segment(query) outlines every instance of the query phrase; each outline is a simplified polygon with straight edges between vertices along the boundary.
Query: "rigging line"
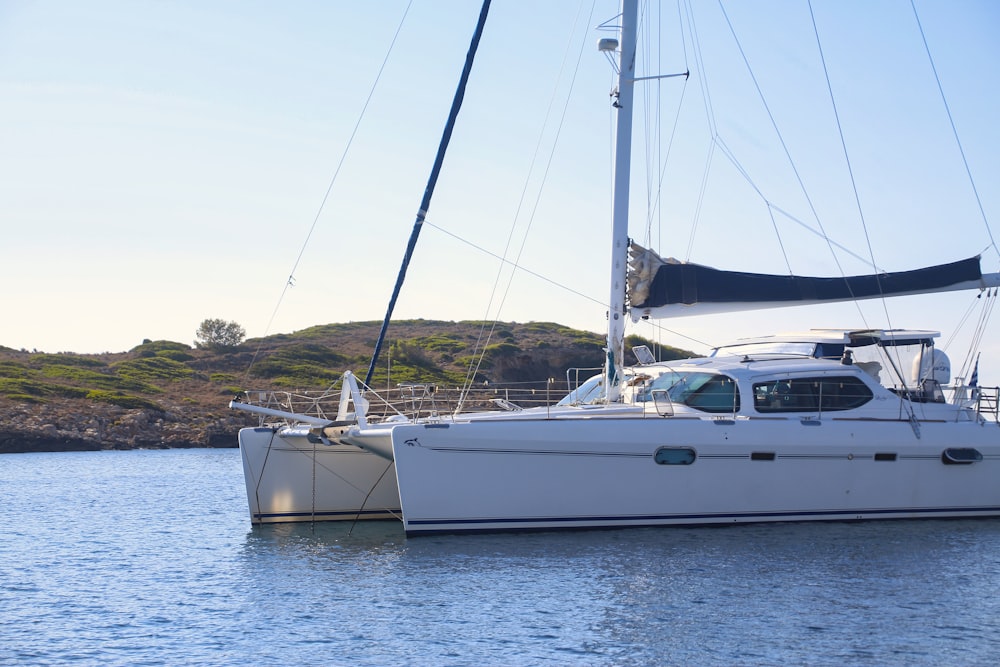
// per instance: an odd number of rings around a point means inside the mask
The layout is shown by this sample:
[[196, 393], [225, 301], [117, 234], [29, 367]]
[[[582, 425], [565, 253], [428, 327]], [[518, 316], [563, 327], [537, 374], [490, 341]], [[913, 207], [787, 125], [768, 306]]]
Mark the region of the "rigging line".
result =
[[976, 327], [969, 355], [971, 364], [971, 350], [979, 350], [986, 332], [987, 324], [995, 305], [995, 298], [996, 290], [993, 290], [993, 296], [991, 296], [989, 291], [986, 292], [987, 300], [984, 302], [980, 317]]
[[[663, 211], [659, 204], [662, 198], [663, 176], [659, 165], [665, 165], [670, 152], [676, 126], [676, 116], [675, 121], [664, 151], [662, 128], [658, 136], [660, 140], [657, 145], [657, 173], [654, 177], [656, 186], [656, 192], [651, 209], [647, 213], [649, 220], [648, 226], [650, 230], [647, 234], [647, 241], [652, 241], [652, 220], [655, 210], [656, 222], [656, 247], [661, 248], [663, 225]], [[665, 34], [663, 12], [658, 10], [658, 33], [657, 68], [658, 73], [663, 71], [663, 51], [662, 36]], [[663, 97], [662, 81], [657, 79], [657, 88], [658, 110]], [[682, 85], [682, 94], [686, 87]], [[662, 124], [659, 119], [660, 113], [658, 113], [658, 122]], [[683, 35], [683, 29], [679, 32]], [[658, 346], [660, 341], [656, 341]], [[677, 5], [679, 11], [679, 3]]]
[[312, 444], [312, 495], [311, 518], [312, 530], [315, 531], [316, 509], [316, 490], [317, 444], [314, 439], [311, 444]]
[[789, 274], [793, 274], [789, 258], [774, 214], [776, 207], [765, 197], [763, 193], [729, 147], [721, 137], [717, 137], [716, 139], [722, 151], [723, 155], [729, 159], [731, 163], [744, 178], [751, 187], [760, 197], [765, 204], [778, 244]]
[[455, 92], [450, 110], [435, 158], [406, 248], [403, 260], [387, 309], [366, 376], [365, 385], [370, 384], [393, 312], [397, 300], [423, 223], [429, 209], [434, 190], [464, 97], [468, 81], [488, 15], [491, 0], [484, 0], [473, 36], [468, 50], [458, 86]]
[[[680, 119], [680, 110], [683, 106], [684, 98], [686, 93], [688, 81], [685, 79], [679, 96], [677, 108], [670, 136], [667, 142], [666, 154], [660, 162], [662, 166], [659, 172], [659, 176], [656, 189], [657, 195], [653, 203], [653, 208], [648, 212], [647, 229], [651, 229], [652, 225], [652, 220], [655, 215], [662, 220], [662, 196], [663, 182], [666, 174], [667, 168], [679, 125]], [[649, 247], [653, 247], [651, 239], [651, 234], [647, 233], [646, 241], [649, 242]], [[655, 243], [655, 247], [662, 247], [662, 237]], [[657, 231], [662, 231], [659, 227]]]
[[[823, 237], [830, 247], [831, 241], [825, 230], [824, 226], [788, 147], [783, 135], [769, 106], [743, 47], [721, 0], [719, 0], [719, 5], [731, 33], [766, 113], [769, 119], [802, 193], [813, 216], [820, 228]], [[841, 275], [846, 275], [835, 252], [830, 248], [832, 257]], [[820, 46], [820, 56], [823, 63], [824, 74], [826, 72], [826, 66]], [[819, 45], [819, 38], [815, 26], [815, 20], [813, 20], [814, 29], [816, 33], [817, 45]], [[830, 90], [831, 101], [833, 99], [832, 90]], [[812, 14], [811, 2], [810, 4], [810, 14]], [[829, 88], [829, 79], [827, 75], [827, 82]], [[839, 116], [837, 122], [839, 128]], [[836, 107], [834, 111], [836, 116]]]
[[[647, 139], [646, 144], [646, 212], [644, 244], [648, 247], [661, 247], [662, 236], [663, 210], [661, 206], [663, 182], [666, 170], [666, 166], [676, 133], [686, 85], [689, 77], [685, 76], [670, 137], [666, 145], [666, 155], [664, 156], [664, 142], [662, 121], [663, 77], [655, 77], [655, 96], [646, 95], [648, 88], [642, 87], [647, 115], [644, 119]], [[656, 70], [650, 70], [647, 62], [647, 71], [663, 72], [663, 41], [657, 37], [655, 41], [656, 49]], [[663, 14], [657, 3], [657, 36], [663, 35]], [[645, 47], [643, 54], [649, 62], [652, 38], [644, 41]], [[652, 242], [654, 218], [657, 223], [657, 241]], [[678, 24], [683, 28], [682, 18], [678, 1]], [[646, 23], [653, 23], [651, 16]], [[684, 32], [681, 28], [680, 33], [683, 39]], [[656, 111], [650, 111], [650, 107], [654, 107]], [[654, 119], [650, 123], [649, 115]], [[656, 147], [649, 151], [650, 146]], [[654, 101], [650, 103], [650, 96]]]
[[[541, 181], [518, 251], [513, 263], [513, 267], [518, 267], [526, 245], [528, 236], [539, 208], [544, 187], [555, 156], [556, 151], [569, 107], [569, 102], [572, 96], [587, 40], [585, 35], [581, 41], [573, 74], [570, 80], [565, 103], [557, 127], [551, 150], [541, 177]], [[514, 280], [514, 271], [508, 278], [507, 284], [496, 310], [496, 316], [485, 345], [488, 345], [494, 331], [501, 312], [505, 304]], [[467, 386], [471, 388], [475, 375], [478, 371], [484, 358], [480, 355], [475, 369], [467, 378]], [[593, 0], [586, 24], [590, 25], [596, 5], [596, 0]], [[464, 392], [460, 398], [464, 400]]]
[[[821, 230], [817, 230], [804, 221], [799, 219], [770, 200], [766, 196], [760, 189], [732, 151], [721, 137], [716, 137], [715, 140], [724, 155], [738, 172], [762, 200], [768, 208], [778, 212], [788, 219], [850, 256], [872, 267], [877, 272], [882, 270], [869, 260], [830, 238]], [[789, 269], [789, 273], [794, 273], [791, 269], [786, 256], [786, 264]], [[778, 242], [783, 248], [783, 241], [778, 234]]]
[[[655, 196], [654, 184], [656, 185], [662, 140], [661, 115], [660, 111], [662, 79], [655, 78], [655, 95], [648, 94], [650, 87], [642, 86], [640, 92], [643, 104], [644, 151], [645, 189], [647, 220], [646, 237], [649, 238], [652, 218], [650, 214]], [[661, 43], [659, 39], [653, 40], [651, 26], [654, 20], [651, 3], [644, 3], [645, 7], [640, 8], [639, 29], [645, 31], [639, 41], [642, 46], [641, 53], [645, 72], [662, 72]], [[660, 22], [656, 35], [662, 34], [662, 12], [657, 11], [655, 19]], [[652, 66], [653, 59], [652, 50], [655, 42], [656, 50], [656, 67]]]
[[[270, 437], [263, 461], [261, 465], [259, 474], [254, 487], [254, 495], [258, 512], [258, 516], [262, 515], [260, 500], [260, 488], [263, 481], [264, 474], [272, 449], [276, 435], [276, 429], [272, 428]], [[241, 447], [241, 455], [246, 469], [250, 469], [246, 451]]]
[[[509, 290], [510, 282], [494, 318], [484, 343], [485, 322], [490, 320], [490, 313], [500, 285], [504, 267], [501, 262], [488, 302], [484, 322], [473, 348], [465, 382], [458, 401], [458, 410], [464, 402], [466, 387], [470, 388], [483, 360], [480, 349], [488, 346], [499, 319], [499, 314]], [[528, 190], [541, 149], [547, 127], [558, 96], [558, 86], [554, 86], [532, 157], [528, 173], [523, 186], [503, 252], [503, 258], [506, 258], [513, 241], [518, 219], [528, 195]], [[562, 80], [573, 42], [573, 38], [580, 23], [584, 5], [581, 3], [564, 52], [564, 56], [556, 79], [557, 83]], [[565, 117], [565, 113], [573, 87], [572, 81], [562, 116], [551, 150], [549, 159], [539, 185], [538, 198], [540, 198]], [[515, 261], [519, 260], [538, 206], [537, 198], [523, 236], [521, 248]], [[583, 49], [581, 44], [574, 73], [573, 82], [578, 71]], [[593, 0], [586, 25], [590, 25], [597, 0]]]
[[[652, 181], [649, 175], [652, 173], [651, 164], [653, 157], [650, 147], [656, 136], [653, 119], [654, 113], [652, 109], [654, 100], [652, 96], [644, 94], [647, 88], [643, 87], [638, 92], [640, 103], [633, 102], [633, 106], [637, 109], [641, 106], [642, 113], [641, 118], [644, 138], [643, 145], [643, 166], [644, 166], [646, 206], [648, 211], [652, 189]], [[636, 54], [637, 65], [636, 74], [640, 71], [638, 65], [641, 61], [642, 71], [647, 72], [653, 71], [650, 61], [650, 40], [642, 33], [643, 26], [648, 24], [646, 14], [649, 6], [641, 2], [638, 11], [637, 45]]]
[[710, 173], [717, 143], [714, 138], [710, 143], [710, 148], [706, 160], [698, 195], [691, 232], [689, 236], [688, 245], [685, 254], [685, 261], [689, 261], [700, 221], [700, 217], [708, 187]]
[[516, 269], [550, 284], [554, 286], [607, 308], [608, 306], [607, 302], [590, 296], [564, 285], [539, 273], [526, 268], [517, 264], [513, 261], [503, 257], [455, 234], [435, 224], [428, 220], [424, 220], [424, 224], [443, 233], [464, 244], [476, 250], [492, 257]]
[[960, 370], [963, 378], [968, 378], [967, 371], [971, 366], [973, 357], [977, 357], [977, 351], [982, 341], [982, 334], [985, 328], [985, 323], [988, 318], [988, 311], [991, 306], [991, 299], [987, 290], [987, 301], [982, 302], [982, 307], [980, 311], [973, 337]]
[[[679, 112], [675, 116], [671, 134], [667, 142], [664, 155], [661, 102], [663, 98], [662, 79], [656, 79], [657, 123], [657, 136], [655, 170], [651, 172], [650, 189], [654, 194], [648, 204], [645, 235], [644, 240], [647, 247], [662, 248], [663, 210], [661, 206], [663, 183], [666, 167], [676, 130]], [[664, 16], [658, 4], [657, 19], [657, 72], [663, 72], [663, 42], [662, 37], [665, 33], [663, 26]], [[654, 245], [653, 238], [653, 222], [655, 217], [656, 223], [656, 240]], [[678, 26], [683, 25], [680, 16], [680, 3], [678, 0]], [[685, 77], [685, 84], [682, 88], [680, 99], [683, 100], [683, 93], [686, 88], [687, 77]], [[680, 32], [683, 41], [683, 28]]]
[[[393, 465], [394, 461], [389, 461], [386, 467], [371, 487], [363, 499], [358, 511], [352, 521], [351, 526], [348, 532], [349, 537], [352, 533], [365, 510], [367, 503], [375, 489], [385, 476]], [[390, 508], [378, 508], [386, 510], [389, 514], [396, 514], [391, 512]]]
[[249, 377], [249, 373], [254, 364], [263, 344], [263, 338], [269, 334], [277, 313], [289, 287], [294, 286], [294, 275], [307, 247], [339, 175], [359, 128], [402, 29], [413, 1], [409, 0], [390, 43], [387, 51], [368, 93], [336, 168], [318, 208], [302, 246], [284, 285], [266, 326], [261, 342], [256, 349], [247, 369], [244, 381]]
[[714, 347], [711, 343], [706, 342], [675, 330], [662, 326], [659, 320], [644, 320], [643, 323], [653, 328], [658, 334], [667, 333], [690, 341], [699, 345], [711, 348]]
[[960, 138], [939, 76], [927, 42], [926, 37], [913, 0], [911, 0], [911, 5], [932, 71], [958, 148], [983, 221], [986, 227], [991, 246], [1000, 254], [1000, 248], [998, 248], [987, 217]]
[[697, 78], [701, 89], [710, 135], [714, 137], [718, 134], [708, 81], [708, 74], [703, 61], [702, 52], [690, 0], [686, 0], [685, 4], [695, 61], [697, 69], [701, 74]]
[[[322, 462], [317, 459], [316, 464], [317, 468], [324, 470], [344, 484], [352, 488], [360, 494], [366, 493], [365, 489], [352, 482], [350, 478], [346, 477], [338, 472], [336, 468], [338, 464], [334, 464], [328, 465]], [[292, 451], [306, 456], [309, 452], [297, 448]], [[344, 452], [337, 453], [336, 450], [327, 449], [326, 452], [333, 452], [332, 455], [337, 456], [344, 454]]]
[[[652, 135], [655, 139], [655, 147], [648, 166], [646, 175], [647, 191], [647, 211], [651, 210], [653, 201], [658, 200], [659, 196], [654, 187], [658, 181], [657, 177], [659, 171], [658, 167], [662, 158], [663, 137], [662, 116], [662, 79], [656, 79], [655, 84], [654, 122]], [[656, 73], [662, 72], [662, 40], [656, 39]], [[662, 35], [662, 13], [657, 5], [656, 19], [657, 23], [657, 35]]]
[[772, 202], [765, 200], [769, 206], [804, 229], [817, 236], [846, 254], [870, 266], [876, 272], [883, 272], [877, 265], [871, 263], [869, 259], [858, 254], [841, 244], [824, 235], [822, 231], [816, 229], [804, 221], [796, 217], [789, 212], [783, 209]]
[[[978, 302], [982, 305], [973, 334], [972, 341], [968, 347], [966, 354], [960, 369], [961, 377], [967, 377], [966, 372], [973, 356], [978, 348], [978, 342], [981, 342], [980, 332], [983, 331], [987, 317], [985, 311], [988, 302], [981, 301], [984, 295], [981, 291], [971, 302], [947, 341], [944, 345], [942, 349], [947, 350], [957, 337], [959, 329], [964, 326]], [[989, 301], [990, 297], [990, 290], [986, 290], [985, 295]]]
[[[845, 137], [830, 79], [828, 69], [813, 10], [812, 0], [808, 0], [808, 7], [821, 63], [844, 157], [869, 255], [872, 266], [876, 264], [869, 234], [849, 154], [847, 150]], [[843, 276], [844, 272], [834, 251], [831, 240], [827, 239], [828, 245], [834, 260]], [[886, 321], [891, 326], [891, 322], [886, 301], [883, 297], [881, 301]], [[863, 322], [868, 325], [859, 303], [855, 301], [855, 305]], [[877, 272], [874, 278], [881, 293], [881, 281]], [[826, 237], [826, 232], [817, 216], [818, 222]], [[848, 291], [852, 291], [850, 285], [845, 281]], [[807, 200], [812, 204], [807, 194]]]
[[775, 210], [768, 202], [766, 206], [779, 246], [780, 250], [786, 265], [789, 269], [789, 273], [791, 274], [791, 270], [790, 263], [786, 249], [778, 228], [778, 225], [774, 214]]
[[957, 325], [952, 328], [950, 336], [943, 345], [943, 349], [948, 349], [954, 342], [957, 337], [959, 331], [962, 329], [975, 308], [976, 302], [983, 295], [980, 293], [972, 300], [960, 318]]

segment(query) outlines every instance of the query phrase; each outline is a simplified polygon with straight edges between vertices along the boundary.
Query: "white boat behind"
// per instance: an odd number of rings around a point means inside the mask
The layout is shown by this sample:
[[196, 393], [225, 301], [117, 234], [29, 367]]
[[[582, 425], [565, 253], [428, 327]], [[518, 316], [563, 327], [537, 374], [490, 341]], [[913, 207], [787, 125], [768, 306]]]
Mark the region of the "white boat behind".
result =
[[393, 464], [357, 447], [332, 442], [328, 436], [337, 430], [336, 419], [326, 417], [323, 406], [327, 396], [307, 397], [288, 393], [248, 392], [232, 402], [230, 406], [261, 415], [261, 426], [241, 429], [239, 439], [251, 521], [255, 524], [303, 521], [355, 521], [365, 519], [399, 519], [401, 515]]

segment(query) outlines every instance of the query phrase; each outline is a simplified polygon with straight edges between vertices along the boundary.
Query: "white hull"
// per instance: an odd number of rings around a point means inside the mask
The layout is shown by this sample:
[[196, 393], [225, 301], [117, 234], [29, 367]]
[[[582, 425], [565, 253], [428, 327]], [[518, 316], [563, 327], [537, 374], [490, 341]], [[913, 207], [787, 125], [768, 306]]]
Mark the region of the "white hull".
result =
[[[399, 425], [391, 432], [406, 533], [481, 531], [822, 520], [989, 516], [1000, 515], [1000, 427], [995, 423], [921, 422], [919, 440], [909, 421], [837, 420], [801, 422], [784, 419], [745, 420], [667, 419], [663, 418], [471, 422], [442, 425]], [[698, 455], [690, 465], [664, 465], [654, 462], [655, 451], [664, 446], [690, 447]], [[948, 447], [975, 447], [984, 458], [971, 464], [944, 464], [941, 453]]]
[[304, 521], [325, 521], [371, 519], [399, 519], [400, 511], [395, 472], [390, 461], [352, 446], [343, 444], [328, 445], [309, 441], [302, 430], [265, 428], [242, 428], [239, 437], [251, 520], [253, 524]]

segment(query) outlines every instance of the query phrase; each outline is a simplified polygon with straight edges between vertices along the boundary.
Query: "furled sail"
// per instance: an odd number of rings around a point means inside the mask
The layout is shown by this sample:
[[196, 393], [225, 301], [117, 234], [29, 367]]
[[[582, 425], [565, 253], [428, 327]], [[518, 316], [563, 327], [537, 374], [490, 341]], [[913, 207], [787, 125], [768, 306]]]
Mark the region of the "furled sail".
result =
[[720, 270], [693, 263], [684, 263], [672, 258], [663, 259], [651, 251], [631, 243], [628, 286], [633, 319], [702, 314], [852, 300], [969, 289], [984, 289], [996, 285], [995, 274], [983, 277], [979, 256], [951, 263], [908, 271], [841, 277], [818, 277], [761, 274]]

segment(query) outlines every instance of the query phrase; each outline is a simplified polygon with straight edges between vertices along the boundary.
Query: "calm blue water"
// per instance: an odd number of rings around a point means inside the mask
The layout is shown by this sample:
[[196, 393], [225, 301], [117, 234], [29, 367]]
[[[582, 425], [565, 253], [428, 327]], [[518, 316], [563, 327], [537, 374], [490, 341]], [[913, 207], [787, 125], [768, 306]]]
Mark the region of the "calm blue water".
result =
[[985, 520], [638, 530], [406, 539], [397, 524], [279, 526], [250, 528], [237, 450], [173, 450], [0, 456], [0, 664], [257, 665], [322, 664], [353, 665], [771, 665], [804, 664], [993, 665], [1000, 662], [1000, 521]]

